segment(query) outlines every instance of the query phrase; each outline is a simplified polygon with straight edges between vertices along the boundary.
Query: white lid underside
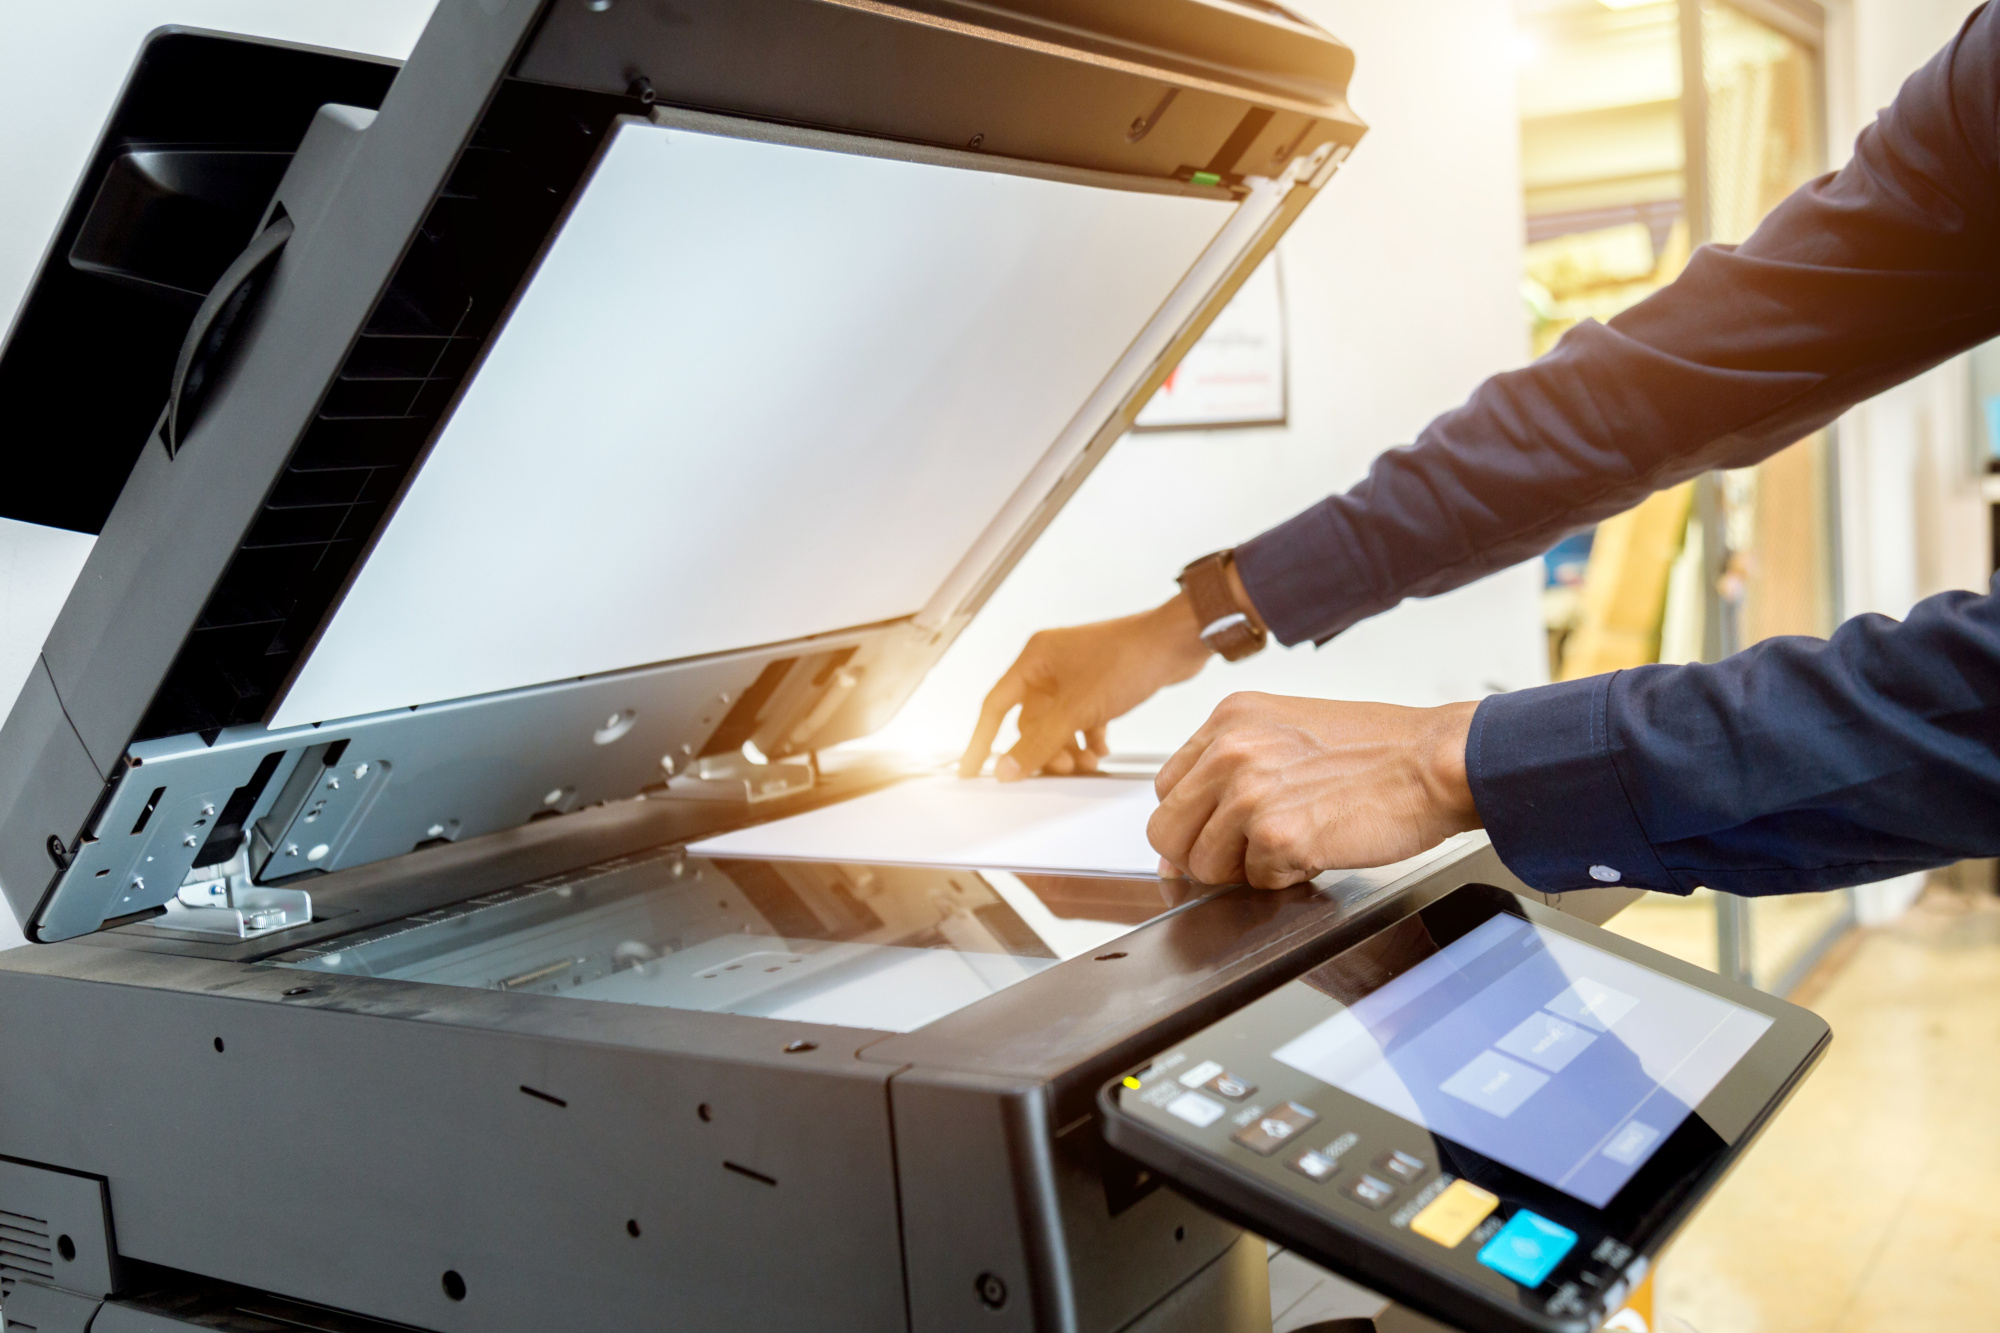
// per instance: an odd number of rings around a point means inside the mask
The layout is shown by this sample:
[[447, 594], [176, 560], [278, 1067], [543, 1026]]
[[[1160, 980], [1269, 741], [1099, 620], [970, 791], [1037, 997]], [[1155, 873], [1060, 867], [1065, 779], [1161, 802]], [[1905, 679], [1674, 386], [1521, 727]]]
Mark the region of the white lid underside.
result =
[[630, 122], [620, 129], [511, 318], [270, 724], [277, 729], [775, 642], [912, 615], [925, 605], [1030, 476], [1232, 216], [1232, 202], [857, 155]]

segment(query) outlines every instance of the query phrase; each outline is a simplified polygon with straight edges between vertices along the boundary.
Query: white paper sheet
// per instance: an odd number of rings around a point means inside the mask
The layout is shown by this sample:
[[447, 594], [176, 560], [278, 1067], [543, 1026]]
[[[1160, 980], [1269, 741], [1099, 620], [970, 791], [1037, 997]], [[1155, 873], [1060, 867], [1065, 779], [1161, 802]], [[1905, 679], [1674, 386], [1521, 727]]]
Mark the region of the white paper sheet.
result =
[[1146, 824], [1157, 804], [1151, 780], [1109, 777], [1039, 778], [1005, 785], [989, 778], [938, 777], [909, 781], [824, 808], [712, 838], [689, 847], [697, 855], [875, 864], [914, 864], [1048, 872], [1154, 876], [1160, 859], [1146, 839]]

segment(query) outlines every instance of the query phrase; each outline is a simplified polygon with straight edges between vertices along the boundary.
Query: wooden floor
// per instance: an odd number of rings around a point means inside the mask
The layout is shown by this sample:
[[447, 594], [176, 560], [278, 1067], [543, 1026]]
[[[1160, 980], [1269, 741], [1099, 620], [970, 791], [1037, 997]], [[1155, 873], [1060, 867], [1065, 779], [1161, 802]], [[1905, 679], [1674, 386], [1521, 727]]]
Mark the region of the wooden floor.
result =
[[1856, 932], [1792, 997], [1825, 1016], [1835, 1032], [1829, 1055], [1743, 1163], [1665, 1256], [1658, 1270], [1655, 1328], [1672, 1333], [1852, 1333], [2000, 1329], [2000, 900], [1934, 889], [1897, 925]]

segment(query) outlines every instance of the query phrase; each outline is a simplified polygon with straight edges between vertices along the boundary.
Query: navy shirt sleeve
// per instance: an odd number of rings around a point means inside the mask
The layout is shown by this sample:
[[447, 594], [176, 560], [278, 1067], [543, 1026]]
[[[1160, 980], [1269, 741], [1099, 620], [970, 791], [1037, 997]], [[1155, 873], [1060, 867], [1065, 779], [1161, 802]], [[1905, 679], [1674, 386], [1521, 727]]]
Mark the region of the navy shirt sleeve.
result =
[[1765, 641], [1718, 664], [1652, 666], [1486, 699], [1475, 715], [1466, 755], [1476, 803], [1504, 862], [1527, 882], [1553, 891], [1611, 881], [1683, 893], [1700, 886], [1747, 895], [1821, 889], [1868, 882], [1965, 858], [2000, 855], [2000, 597], [1955, 591], [1924, 600], [1902, 622], [1867, 614], [1846, 623], [1828, 640], [1789, 636]]
[[[1848, 407], [2000, 332], [2000, 11], [1983, 6], [1859, 139], [1850, 165], [1792, 195], [1741, 247], [1703, 247], [1678, 281], [1605, 325], [1586, 321], [1536, 364], [1486, 381], [1464, 406], [1435, 420], [1412, 446], [1384, 454], [1364, 481], [1238, 548], [1237, 562], [1254, 603], [1281, 642], [1321, 641], [1407, 597], [1437, 594], [1539, 553], [1561, 537], [1702, 471], [1756, 462], [1827, 423]], [[1914, 739], [1940, 727], [1940, 699], [2000, 672], [1990, 599], [1965, 594], [1941, 607], [1935, 598], [1904, 626], [1868, 617], [1844, 627], [1832, 642], [1780, 639], [1715, 667], [1649, 668], [1487, 700], [1480, 710], [1467, 756], [1481, 813], [1510, 869], [1545, 890], [1587, 886], [1615, 870], [1623, 882], [1684, 891], [1697, 883], [1744, 892], [1777, 892], [1860, 882], [1978, 852], [1969, 825], [1938, 823], [1962, 804], [1931, 799], [1946, 784], [1993, 815], [2000, 719], [1986, 712], [1979, 752]], [[1885, 812], [1894, 783], [1876, 772], [1886, 753], [1900, 756], [1899, 780], [1935, 817], [1918, 828]], [[1804, 757], [1839, 796], [1786, 782], [1786, 756]]]

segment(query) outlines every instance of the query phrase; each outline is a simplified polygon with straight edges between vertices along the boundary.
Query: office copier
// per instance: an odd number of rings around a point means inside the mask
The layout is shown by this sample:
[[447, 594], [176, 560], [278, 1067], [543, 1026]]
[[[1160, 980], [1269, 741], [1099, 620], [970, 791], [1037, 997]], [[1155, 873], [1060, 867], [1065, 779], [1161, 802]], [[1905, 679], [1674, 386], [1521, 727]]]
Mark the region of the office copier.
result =
[[94, 549], [0, 735], [0, 884], [33, 943], [0, 957], [0, 1301], [11, 1328], [129, 1330], [1268, 1330], [1265, 1246], [1104, 1144], [1093, 1099], [1107, 1078], [1467, 882], [1525, 891], [1477, 836], [1404, 864], [1270, 894], [1107, 875], [716, 860], [686, 850], [698, 837], [848, 800], [908, 774], [837, 747], [883, 725], [1365, 132], [1344, 97], [1353, 57], [1336, 39], [1263, 0], [442, 0], [406, 64], [175, 28], [147, 40], [7, 341], [0, 397], [42, 480], [0, 498], [7, 517], [98, 534]]

